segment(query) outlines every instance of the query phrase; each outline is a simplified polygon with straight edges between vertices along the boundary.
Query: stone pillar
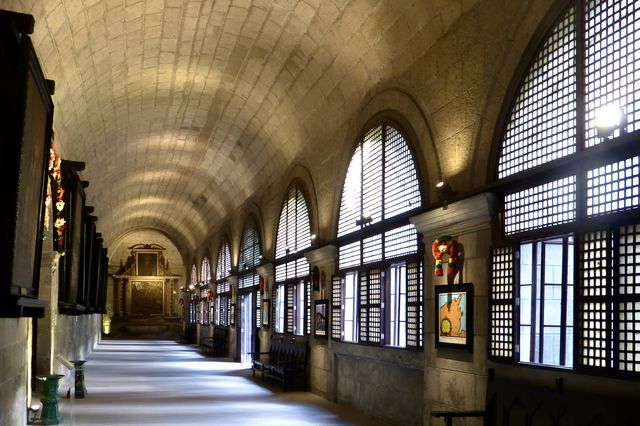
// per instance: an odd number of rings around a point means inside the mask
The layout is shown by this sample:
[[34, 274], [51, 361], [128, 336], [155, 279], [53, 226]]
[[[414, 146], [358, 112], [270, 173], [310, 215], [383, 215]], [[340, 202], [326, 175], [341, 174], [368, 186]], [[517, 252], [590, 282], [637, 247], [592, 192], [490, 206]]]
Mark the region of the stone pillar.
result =
[[[494, 212], [495, 198], [493, 194], [483, 193], [410, 218], [424, 238], [425, 250], [425, 379], [425, 403], [424, 424], [431, 424], [430, 412], [434, 410], [463, 410], [484, 409], [487, 377], [487, 349], [488, 266], [492, 236], [490, 227]], [[432, 256], [430, 248], [434, 240], [445, 234], [457, 239], [462, 259], [458, 261], [458, 275], [455, 279], [455, 283], [473, 283], [473, 344], [472, 353], [463, 349], [435, 348], [435, 285], [454, 284], [452, 277], [447, 280], [446, 271], [443, 277], [436, 277], [434, 271], [435, 261]], [[477, 424], [470, 420], [468, 424]]]
[[231, 319], [233, 325], [230, 326], [229, 335], [229, 356], [236, 361], [240, 362], [240, 348], [239, 341], [240, 337], [238, 319], [239, 312], [238, 297], [238, 286], [239, 278], [237, 275], [233, 275], [226, 278], [226, 281], [229, 283], [231, 291], [231, 304], [235, 306], [234, 311], [234, 318]]
[[[328, 327], [326, 339], [320, 339], [310, 338], [311, 345], [310, 368], [310, 387], [311, 391], [318, 394], [331, 401], [336, 401], [336, 386], [334, 378], [333, 352], [331, 349], [331, 328]], [[314, 300], [323, 299], [330, 299], [331, 293], [331, 277], [335, 273], [337, 256], [338, 251], [336, 245], [327, 245], [305, 253], [305, 256], [312, 267], [318, 267], [320, 271], [320, 292], [312, 292], [312, 297]], [[313, 301], [312, 302], [312, 314], [314, 310]]]
[[269, 327], [266, 328], [260, 327], [259, 336], [260, 346], [259, 350], [264, 352], [269, 351], [271, 331], [273, 328], [273, 324], [274, 318], [272, 318], [273, 306], [274, 301], [273, 296], [274, 295], [273, 288], [275, 281], [275, 268], [273, 263], [260, 265], [256, 268], [263, 280], [264, 284], [262, 300], [270, 299], [270, 312], [262, 312], [263, 318], [265, 314], [269, 316]]
[[31, 373], [42, 375], [53, 373], [53, 365], [54, 349], [53, 344], [55, 333], [55, 321], [57, 313], [58, 268], [59, 253], [53, 251], [48, 249], [43, 249], [42, 252], [39, 287], [39, 299], [45, 301], [49, 301], [49, 306], [44, 312], [44, 317], [37, 320], [37, 353], [33, 354], [36, 359], [36, 370]]

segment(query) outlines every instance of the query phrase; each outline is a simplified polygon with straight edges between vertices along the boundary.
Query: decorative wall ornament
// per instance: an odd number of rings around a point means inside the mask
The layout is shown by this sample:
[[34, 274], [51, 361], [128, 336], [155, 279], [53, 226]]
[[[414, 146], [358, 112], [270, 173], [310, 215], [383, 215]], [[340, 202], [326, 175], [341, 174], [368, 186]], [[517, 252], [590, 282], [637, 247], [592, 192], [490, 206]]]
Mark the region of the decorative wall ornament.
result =
[[432, 253], [435, 260], [435, 276], [443, 276], [443, 270], [442, 266], [443, 260], [443, 256], [448, 256], [447, 276], [454, 276], [458, 273], [456, 262], [458, 255], [458, 242], [450, 236], [446, 235], [436, 239], [432, 245]]
[[[47, 209], [55, 205], [54, 218], [53, 225], [55, 229], [53, 233], [53, 241], [54, 249], [62, 255], [64, 255], [64, 234], [66, 223], [63, 212], [65, 207], [64, 196], [65, 191], [62, 186], [62, 180], [60, 167], [61, 165], [61, 159], [54, 147], [53, 143], [50, 149], [50, 156], [48, 168], [49, 180], [51, 189], [51, 193], [47, 198]], [[49, 213], [45, 214], [45, 220], [48, 221]], [[46, 221], [45, 224], [48, 230], [48, 224]], [[55, 204], [53, 201], [55, 197]]]

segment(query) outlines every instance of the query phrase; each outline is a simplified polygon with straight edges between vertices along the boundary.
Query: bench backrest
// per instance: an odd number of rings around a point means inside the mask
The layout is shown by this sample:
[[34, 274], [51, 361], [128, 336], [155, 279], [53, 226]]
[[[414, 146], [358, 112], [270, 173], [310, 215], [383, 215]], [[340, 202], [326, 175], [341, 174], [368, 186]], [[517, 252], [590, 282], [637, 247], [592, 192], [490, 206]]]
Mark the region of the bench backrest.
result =
[[276, 339], [272, 339], [270, 345], [270, 363], [284, 363], [291, 364], [306, 365], [308, 357], [308, 346], [307, 342], [293, 342], [286, 340]]

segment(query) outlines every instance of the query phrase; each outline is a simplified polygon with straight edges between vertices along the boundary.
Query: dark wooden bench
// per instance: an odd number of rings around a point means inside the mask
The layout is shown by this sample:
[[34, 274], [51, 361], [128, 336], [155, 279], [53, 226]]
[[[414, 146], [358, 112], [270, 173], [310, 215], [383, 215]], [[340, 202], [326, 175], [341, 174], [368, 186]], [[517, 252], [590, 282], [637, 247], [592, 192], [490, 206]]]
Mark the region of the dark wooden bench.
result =
[[298, 342], [294, 340], [285, 340], [281, 338], [272, 338], [268, 352], [262, 352], [252, 353], [252, 372], [254, 377], [257, 370], [261, 371], [264, 380], [265, 374], [270, 378], [272, 383], [275, 381], [281, 382], [285, 392], [293, 382], [298, 381], [302, 383], [304, 390], [307, 390], [308, 381], [307, 376], [309, 350], [307, 342]]
[[463, 411], [431, 411], [431, 417], [441, 418], [446, 426], [454, 426], [454, 419], [461, 418], [482, 417], [484, 425], [518, 426], [523, 425], [552, 426], [565, 425], [620, 426], [638, 424], [636, 409], [638, 402], [624, 397], [591, 393], [591, 389], [566, 390], [562, 378], [551, 379], [548, 383], [531, 384], [519, 380], [495, 378], [490, 371], [487, 389], [487, 394], [485, 410]]
[[217, 356], [228, 356], [228, 328], [224, 327], [219, 327], [215, 326], [213, 336], [202, 336], [199, 344], [201, 352], [206, 355]]
[[214, 349], [213, 338], [214, 337], [208, 336], [202, 336], [200, 340], [200, 349], [202, 353], [206, 355], [209, 354], [213, 354]]

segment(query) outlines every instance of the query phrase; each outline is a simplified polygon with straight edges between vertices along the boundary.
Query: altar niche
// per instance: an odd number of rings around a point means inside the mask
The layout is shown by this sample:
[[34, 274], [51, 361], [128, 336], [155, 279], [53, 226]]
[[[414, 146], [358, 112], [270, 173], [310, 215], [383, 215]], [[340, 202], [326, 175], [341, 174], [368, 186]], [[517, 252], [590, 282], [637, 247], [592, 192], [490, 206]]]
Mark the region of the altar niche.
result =
[[174, 275], [170, 270], [169, 265], [163, 255], [165, 248], [156, 244], [137, 244], [129, 248], [131, 253], [127, 260], [126, 264], [122, 266], [118, 274], [113, 275], [115, 284], [113, 306], [115, 317], [134, 319], [149, 318], [173, 318], [177, 317], [176, 297], [177, 293], [177, 282], [180, 275]]

